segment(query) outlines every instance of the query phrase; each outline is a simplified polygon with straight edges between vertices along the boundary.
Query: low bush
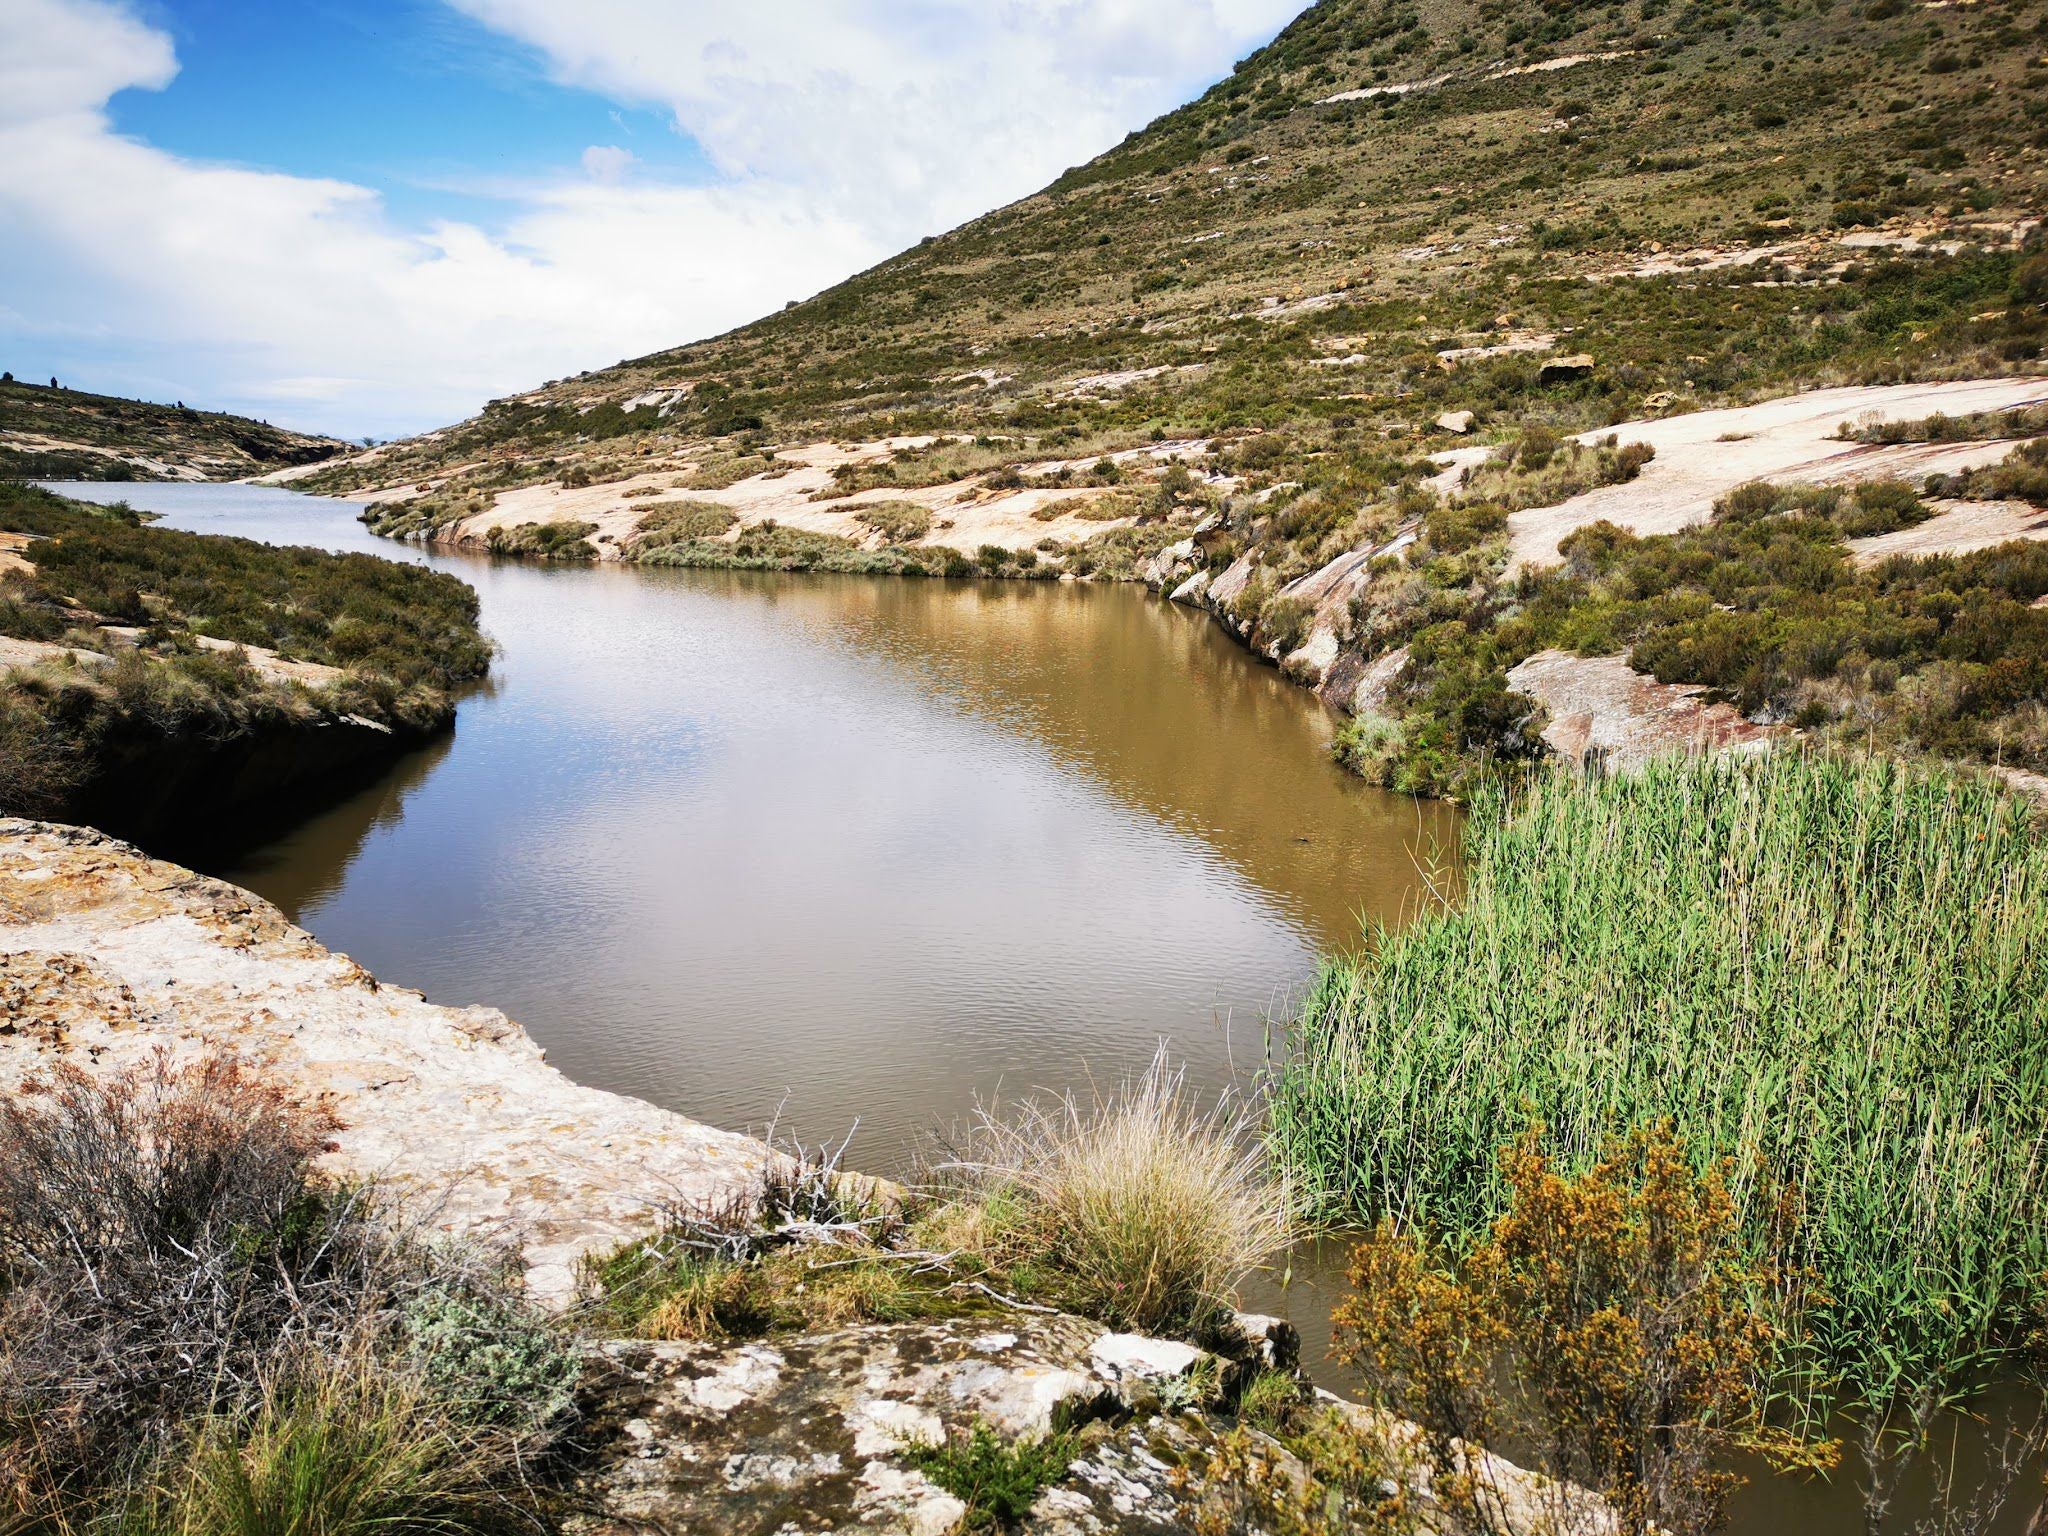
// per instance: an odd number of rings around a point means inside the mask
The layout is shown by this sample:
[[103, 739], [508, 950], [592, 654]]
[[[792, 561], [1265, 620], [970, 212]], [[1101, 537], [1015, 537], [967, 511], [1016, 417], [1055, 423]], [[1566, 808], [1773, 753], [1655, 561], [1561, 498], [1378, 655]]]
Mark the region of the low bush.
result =
[[2020, 446], [1998, 464], [1932, 480], [1929, 488], [1932, 494], [1978, 500], [2018, 500], [2036, 507], [2048, 508], [2048, 437], [2042, 437]]
[[72, 1531], [104, 1520], [139, 1521], [142, 1531], [306, 1530], [361, 1534], [441, 1509], [423, 1528], [459, 1532], [497, 1529], [532, 1502], [526, 1471], [562, 1429], [577, 1361], [573, 1347], [531, 1309], [504, 1268], [486, 1257], [430, 1247], [391, 1223], [367, 1190], [334, 1184], [313, 1171], [333, 1123], [226, 1056], [177, 1067], [160, 1056], [144, 1068], [95, 1076], [68, 1066], [0, 1104], [0, 1528]]
[[886, 542], [892, 544], [914, 543], [930, 532], [933, 522], [931, 511], [917, 503], [899, 500], [864, 505], [855, 512], [856, 520], [881, 534]]
[[928, 576], [972, 574], [973, 564], [957, 551], [944, 546], [922, 545], [911, 548], [888, 546], [872, 551], [845, 537], [791, 528], [771, 520], [743, 527], [734, 538], [681, 538], [640, 551], [636, 557], [647, 564], [702, 568]]
[[594, 559], [597, 553], [588, 542], [589, 536], [597, 531], [597, 524], [583, 521], [562, 520], [545, 523], [493, 526], [486, 535], [487, 546], [492, 553], [555, 561], [584, 561]]
[[668, 545], [698, 540], [718, 539], [725, 535], [739, 519], [728, 508], [702, 501], [682, 500], [652, 504], [641, 515], [634, 535], [627, 547], [629, 553], [637, 556]]
[[1787, 1277], [1758, 1267], [1745, 1251], [1723, 1164], [1699, 1171], [1672, 1128], [1661, 1124], [1613, 1140], [1583, 1173], [1563, 1177], [1541, 1150], [1541, 1128], [1529, 1131], [1500, 1154], [1506, 1207], [1480, 1240], [1454, 1264], [1435, 1258], [1420, 1239], [1385, 1222], [1353, 1253], [1349, 1293], [1335, 1310], [1335, 1357], [1361, 1371], [1379, 1406], [1424, 1425], [1436, 1466], [1456, 1466], [1457, 1443], [1530, 1445], [1548, 1476], [1602, 1493], [1626, 1529], [1711, 1532], [1725, 1523], [1728, 1499], [1742, 1480], [1728, 1469], [1734, 1453], [1766, 1445], [1831, 1466], [1834, 1450], [1772, 1432], [1765, 1421], [1769, 1376], [1797, 1323], [1797, 1310], [1780, 1304]]

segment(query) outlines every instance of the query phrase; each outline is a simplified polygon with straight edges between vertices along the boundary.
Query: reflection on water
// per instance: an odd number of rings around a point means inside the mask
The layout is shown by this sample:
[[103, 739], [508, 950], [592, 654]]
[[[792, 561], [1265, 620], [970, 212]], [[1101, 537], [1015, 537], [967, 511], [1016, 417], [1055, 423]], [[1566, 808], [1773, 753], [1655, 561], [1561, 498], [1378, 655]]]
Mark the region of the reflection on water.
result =
[[1139, 1065], [1163, 1036], [1206, 1086], [1259, 1067], [1266, 1020], [1364, 920], [1396, 921], [1423, 899], [1422, 861], [1446, 861], [1456, 829], [1451, 812], [1363, 788], [1328, 763], [1328, 715], [1197, 616], [1129, 588], [529, 567], [414, 552], [367, 536], [344, 505], [245, 487], [106, 487], [188, 528], [426, 558], [476, 583], [501, 654], [490, 686], [462, 703], [455, 737], [287, 834], [221, 855], [214, 869], [276, 901], [329, 944], [438, 1000], [502, 1005], [574, 1076], [726, 1125], [781, 1125], [812, 1140], [860, 1126], [855, 1157], [877, 1171], [901, 1168], [914, 1142], [994, 1092], [1084, 1084]]

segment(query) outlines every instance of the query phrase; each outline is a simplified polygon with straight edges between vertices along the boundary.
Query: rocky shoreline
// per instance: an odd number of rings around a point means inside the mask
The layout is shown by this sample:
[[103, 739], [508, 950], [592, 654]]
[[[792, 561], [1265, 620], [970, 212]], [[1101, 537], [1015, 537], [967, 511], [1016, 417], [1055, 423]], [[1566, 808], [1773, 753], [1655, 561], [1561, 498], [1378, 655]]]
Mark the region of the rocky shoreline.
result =
[[[760, 1141], [567, 1080], [518, 1025], [493, 1008], [447, 1008], [377, 979], [245, 891], [153, 857], [92, 829], [0, 819], [0, 1093], [21, 1094], [60, 1063], [95, 1075], [231, 1052], [334, 1118], [325, 1165], [342, 1178], [374, 1180], [427, 1233], [517, 1251], [534, 1298], [559, 1309], [577, 1300], [583, 1263], [653, 1229], [663, 1211], [756, 1199], [775, 1153]], [[985, 1424], [1011, 1434], [1075, 1431], [1079, 1449], [1067, 1475], [1043, 1491], [1021, 1529], [1046, 1536], [1183, 1531], [1214, 1510], [1221, 1459], [1251, 1444], [1284, 1485], [1305, 1475], [1288, 1451], [1235, 1420], [1236, 1393], [1259, 1372], [1299, 1371], [1294, 1330], [1276, 1319], [1241, 1317], [1215, 1349], [1130, 1335], [1039, 1307], [1013, 1314], [874, 1324], [793, 1337], [669, 1344], [621, 1341], [594, 1345], [582, 1390], [574, 1528], [588, 1536], [630, 1532], [951, 1531], [962, 1505], [916, 1468], [916, 1447]], [[1403, 1449], [1400, 1494], [1433, 1530], [1603, 1530], [1612, 1522], [1598, 1502], [1479, 1452], [1460, 1454], [1460, 1483], [1480, 1486], [1479, 1516], [1456, 1515], [1437, 1497], [1412, 1427], [1372, 1421], [1384, 1442]]]

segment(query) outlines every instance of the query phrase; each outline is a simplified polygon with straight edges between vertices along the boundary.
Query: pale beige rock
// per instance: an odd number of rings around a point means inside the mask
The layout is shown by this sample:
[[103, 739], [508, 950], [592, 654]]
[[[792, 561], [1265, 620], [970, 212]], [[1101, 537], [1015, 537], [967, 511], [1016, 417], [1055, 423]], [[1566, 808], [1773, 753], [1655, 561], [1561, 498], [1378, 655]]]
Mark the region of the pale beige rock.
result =
[[347, 957], [331, 953], [252, 894], [149, 857], [96, 831], [0, 819], [0, 1092], [61, 1059], [95, 1072], [141, 1063], [160, 1048], [180, 1058], [223, 1047], [256, 1062], [295, 1092], [325, 1104], [343, 1121], [328, 1160], [334, 1171], [383, 1181], [432, 1229], [519, 1246], [534, 1294], [553, 1304], [572, 1297], [579, 1260], [647, 1230], [663, 1201], [720, 1203], [756, 1189], [769, 1152], [758, 1140], [709, 1128], [640, 1101], [571, 1083], [516, 1024], [494, 1009], [436, 1007], [406, 988], [382, 985]]
[[2018, 501], [1936, 501], [1936, 515], [1926, 522], [1886, 534], [1850, 541], [1848, 546], [1858, 564], [1872, 564], [1894, 555], [1962, 554], [2016, 540], [2048, 540], [2048, 511]]
[[[1581, 435], [1580, 441], [1644, 442], [1657, 452], [1633, 482], [1593, 490], [1556, 506], [1517, 512], [1508, 520], [1513, 566], [1556, 562], [1563, 537], [1602, 518], [1642, 535], [1670, 533], [1707, 519], [1717, 498], [1753, 480], [1835, 484], [1892, 476], [1914, 479], [1998, 462], [2016, 446], [2010, 442], [1874, 445], [1840, 439], [1843, 423], [1859, 424], [2018, 409], [2048, 402], [2048, 377], [2021, 377], [1810, 391], [1748, 406], [1633, 421]], [[1484, 450], [1462, 450], [1435, 460], [1446, 469], [1434, 483], [1441, 492], [1454, 492], [1461, 469], [1483, 457]]]
[[[1009, 1435], [1042, 1435], [1053, 1422], [1079, 1432], [1079, 1453], [1064, 1475], [1041, 1492], [1019, 1529], [1029, 1536], [1158, 1536], [1193, 1528], [1218, 1493], [1205, 1474], [1232, 1424], [1215, 1403], [1164, 1406], [1162, 1385], [1199, 1392], [1197, 1367], [1212, 1357], [1191, 1346], [1118, 1334], [1071, 1316], [1029, 1316], [1001, 1325], [968, 1319], [890, 1324], [779, 1339], [772, 1345], [614, 1343], [602, 1346], [582, 1388], [589, 1437], [600, 1449], [577, 1491], [594, 1512], [571, 1521], [573, 1536], [636, 1536], [647, 1530], [753, 1536], [856, 1531], [916, 1536], [953, 1529], [962, 1505], [917, 1469], [911, 1451], [985, 1423]], [[1501, 1536], [1611, 1536], [1613, 1519], [1599, 1499], [1525, 1472], [1496, 1456], [1458, 1446], [1459, 1468], [1476, 1482], [1486, 1529]], [[1450, 1536], [1470, 1529], [1437, 1501], [1418, 1430], [1396, 1419], [1325, 1399], [1393, 1457], [1424, 1529]], [[1260, 1440], [1287, 1479], [1300, 1478], [1301, 1467], [1279, 1446]], [[741, 1380], [749, 1387], [737, 1400], [722, 1388], [708, 1401], [703, 1382]], [[773, 1354], [773, 1371], [735, 1369], [735, 1358]], [[1213, 1368], [1198, 1379], [1219, 1384], [1228, 1373]]]
[[1550, 719], [1542, 739], [1559, 757], [1572, 764], [1621, 770], [1637, 767], [1656, 755], [1726, 749], [1761, 750], [1781, 731], [1753, 724], [1731, 705], [1707, 700], [1705, 688], [1662, 683], [1631, 668], [1623, 656], [1584, 658], [1549, 649], [1534, 655], [1506, 674], [1510, 686], [1542, 703]]

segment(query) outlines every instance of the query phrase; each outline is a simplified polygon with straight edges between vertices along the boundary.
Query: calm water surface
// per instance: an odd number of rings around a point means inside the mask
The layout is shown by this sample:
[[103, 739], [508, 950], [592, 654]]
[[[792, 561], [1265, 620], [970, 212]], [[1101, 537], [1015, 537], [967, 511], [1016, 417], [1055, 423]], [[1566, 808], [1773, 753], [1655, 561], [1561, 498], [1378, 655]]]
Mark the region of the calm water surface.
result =
[[1146, 1060], [1162, 1038], [1205, 1088], [1257, 1071], [1265, 1030], [1330, 949], [1355, 942], [1362, 920], [1397, 921], [1422, 899], [1426, 871], [1455, 852], [1452, 812], [1363, 787], [1328, 762], [1329, 715], [1197, 615], [1125, 587], [532, 566], [413, 550], [367, 534], [351, 505], [245, 486], [122, 485], [66, 489], [161, 511], [168, 526], [422, 560], [474, 583], [499, 654], [490, 683], [462, 703], [453, 737], [403, 762], [377, 785], [275, 839], [214, 857], [211, 871], [260, 892], [334, 948], [439, 1002], [500, 1005], [572, 1076], [729, 1127], [780, 1125], [811, 1140], [851, 1131], [862, 1167], [898, 1170], [915, 1142], [992, 1094], [1112, 1079]]
[[[1395, 922], [1414, 912], [1456, 847], [1453, 812], [1367, 789], [1329, 764], [1330, 716], [1199, 616], [1125, 587], [538, 567], [412, 549], [368, 535], [351, 505], [240, 485], [62, 486], [67, 494], [146, 507], [172, 527], [420, 560], [473, 583], [500, 654], [490, 682], [462, 702], [454, 735], [400, 762], [376, 785], [266, 841], [256, 828], [201, 864], [273, 901], [327, 944], [441, 1003], [501, 1006], [572, 1076], [717, 1124], [835, 1140], [858, 1127], [851, 1160], [870, 1172], [904, 1171], [918, 1145], [992, 1095], [1088, 1086], [1142, 1066], [1162, 1039], [1206, 1091], [1248, 1081], [1265, 1061], [1267, 1018], [1282, 1015], [1323, 954], [1356, 942], [1362, 921]], [[1753, 1483], [1735, 1525], [1750, 1536], [1861, 1531], [1858, 1504], [1845, 1485]], [[1323, 1353], [1337, 1280], [1334, 1243], [1300, 1255], [1290, 1287], [1261, 1284], [1250, 1300], [1300, 1323], [1312, 1364]], [[1986, 1435], [1962, 1431], [1953, 1452], [1965, 1466], [1987, 1454]], [[1991, 1398], [1994, 1421], [2018, 1400]]]

